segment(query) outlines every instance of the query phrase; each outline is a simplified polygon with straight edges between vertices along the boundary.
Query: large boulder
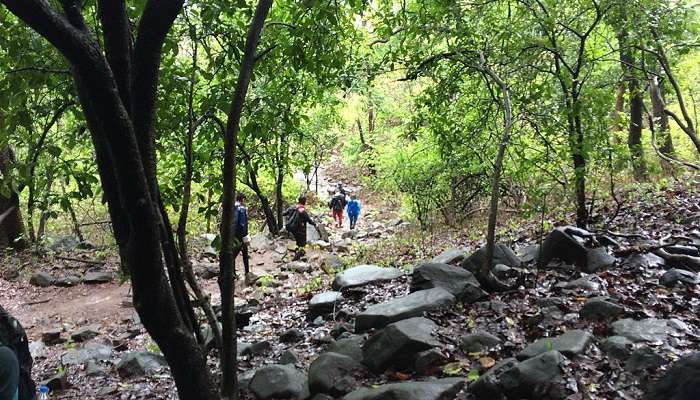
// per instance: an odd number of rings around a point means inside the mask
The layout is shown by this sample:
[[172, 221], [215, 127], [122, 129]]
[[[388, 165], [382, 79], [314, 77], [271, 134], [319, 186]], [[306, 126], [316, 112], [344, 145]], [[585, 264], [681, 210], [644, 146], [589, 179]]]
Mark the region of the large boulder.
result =
[[248, 246], [254, 251], [264, 251], [270, 248], [273, 242], [268, 236], [263, 233], [259, 233], [251, 236], [251, 240]]
[[[494, 253], [491, 266], [492, 268], [500, 264], [513, 268], [520, 267], [522, 262], [514, 252], [509, 247], [504, 244], [496, 244], [494, 248]], [[475, 252], [463, 261], [460, 265], [467, 270], [475, 275], [485, 262], [486, 254], [486, 248], [484, 247]]]
[[583, 267], [586, 265], [587, 257], [587, 250], [584, 245], [584, 241], [579, 235], [571, 234], [579, 231], [575, 228], [566, 226], [556, 228], [550, 232], [542, 244], [539, 253], [538, 265], [542, 267], [546, 266], [551, 260], [558, 259], [570, 264], [574, 264]]
[[257, 370], [249, 384], [249, 389], [258, 400], [277, 399], [301, 399], [306, 397], [306, 378], [303, 372], [300, 371], [291, 365], [268, 365]]
[[470, 284], [479, 287], [479, 283], [472, 273], [464, 269], [447, 264], [435, 263], [422, 263], [413, 270], [410, 291], [412, 292], [439, 287], [443, 288], [459, 299], [467, 292], [467, 286]]
[[437, 325], [431, 320], [421, 317], [417, 317], [396, 322], [388, 325], [382, 330], [369, 338], [363, 347], [364, 364], [373, 371], [382, 371], [390, 366], [395, 365], [404, 367], [411, 364], [416, 354], [423, 351], [440, 345], [432, 333], [437, 329]]
[[422, 315], [423, 312], [435, 310], [451, 306], [455, 301], [455, 297], [443, 288], [438, 287], [431, 289], [416, 292], [378, 304], [372, 306], [356, 316], [355, 325], [356, 332], [363, 332], [373, 328], [381, 328], [391, 323], [405, 319]]
[[559, 336], [551, 338], [542, 338], [529, 345], [521, 352], [516, 356], [518, 360], [523, 360], [534, 357], [549, 351], [554, 350], [568, 357], [583, 353], [592, 342], [594, 338], [592, 334], [586, 331], [580, 330], [571, 330]]
[[369, 388], [362, 388], [354, 391], [344, 397], [343, 400], [453, 400], [463, 387], [465, 383], [464, 378], [446, 378], [429, 381], [419, 382], [404, 382], [387, 384]]
[[669, 324], [669, 320], [652, 318], [637, 320], [627, 318], [613, 322], [611, 326], [615, 335], [621, 336], [625, 337], [633, 342], [665, 342], [668, 336], [677, 330]]
[[329, 235], [327, 231], [323, 225], [319, 224], [315, 227], [311, 224], [307, 224], [306, 229], [307, 236], [307, 240], [310, 242], [322, 241], [329, 242]]
[[315, 294], [309, 302], [309, 313], [311, 318], [332, 313], [335, 309], [341, 305], [344, 299], [341, 293], [336, 291], [329, 291]]
[[122, 357], [121, 361], [116, 366], [117, 371], [121, 377], [126, 378], [141, 376], [155, 372], [167, 366], [165, 358], [161, 355], [149, 352], [140, 352], [136, 353], [128, 353]]
[[632, 352], [627, 360], [626, 359], [625, 370], [633, 372], [648, 369], [657, 368], [668, 363], [666, 359], [647, 346], [642, 346]]
[[311, 394], [322, 393], [330, 394], [334, 396], [341, 396], [351, 391], [357, 387], [357, 382], [353, 375], [364, 370], [363, 366], [349, 356], [329, 352], [322, 354], [315, 360], [311, 364], [309, 368], [308, 382]]
[[368, 284], [395, 279], [402, 276], [403, 272], [396, 268], [386, 268], [373, 265], [360, 265], [348, 269], [338, 274], [333, 281], [332, 286], [334, 290], [338, 290], [353, 287], [363, 286]]
[[451, 264], [456, 265], [462, 262], [466, 258], [467, 250], [466, 248], [453, 248], [449, 249], [434, 257], [430, 261], [431, 263], [444, 264]]

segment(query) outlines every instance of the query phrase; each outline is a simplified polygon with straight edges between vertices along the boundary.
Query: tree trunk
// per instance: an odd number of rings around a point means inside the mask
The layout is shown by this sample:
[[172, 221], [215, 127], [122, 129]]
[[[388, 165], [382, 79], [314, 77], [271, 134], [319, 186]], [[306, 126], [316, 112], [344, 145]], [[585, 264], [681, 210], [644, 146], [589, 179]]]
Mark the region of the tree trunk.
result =
[[[671, 134], [668, 116], [665, 112], [665, 103], [662, 86], [660, 85], [658, 76], [652, 76], [650, 80], [649, 89], [652, 110], [653, 124], [659, 129], [656, 129], [656, 135], [660, 143], [659, 149], [662, 154], [670, 158], [675, 158], [675, 151]], [[661, 166], [667, 175], [673, 175], [674, 171], [674, 165], [661, 157]]]
[[[617, 35], [620, 48], [620, 62], [623, 73], [624, 80], [627, 85], [630, 102], [630, 122], [628, 132], [628, 138], [627, 142], [630, 153], [633, 169], [634, 176], [637, 181], [645, 181], [647, 178], [646, 164], [643, 151], [641, 138], [643, 123], [643, 95], [635, 69], [636, 65], [634, 56], [632, 52], [634, 50], [628, 45], [627, 31], [621, 30]], [[626, 22], [626, 16], [623, 14], [623, 22]]]
[[[11, 191], [8, 198], [0, 193], [0, 214], [9, 213], [5, 219], [0, 224], [0, 250], [9, 247], [19, 250], [26, 248], [27, 242], [25, 236], [25, 229], [20, 208], [19, 196], [17, 192]], [[9, 173], [15, 160], [13, 151], [8, 146], [0, 151], [0, 173], [4, 176]]]
[[81, 243], [85, 241], [84, 235], [82, 233], [79, 222], [76, 215], [74, 208], [70, 199], [67, 195], [65, 188], [65, 183], [61, 182], [62, 193], [66, 201], [66, 207], [69, 212], [71, 218], [71, 222], [73, 226], [73, 231], [76, 236]]
[[485, 261], [480, 270], [480, 281], [486, 283], [496, 290], [500, 285], [496, 284], [496, 279], [491, 270], [492, 262], [494, 254], [496, 240], [495, 233], [497, 222], [501, 174], [506, 149], [510, 140], [513, 121], [511, 100], [509, 90], [506, 83], [500, 78], [498, 74], [485, 64], [484, 55], [481, 56], [482, 63], [481, 70], [491, 78], [498, 85], [502, 97], [501, 101], [504, 112], [504, 119], [503, 130], [496, 157], [493, 174], [491, 178], [491, 194], [487, 233], [486, 252]]
[[235, 315], [233, 311], [235, 295], [233, 281], [234, 259], [234, 199], [236, 188], [236, 159], [237, 137], [240, 127], [240, 120], [254, 66], [256, 49], [259, 42], [266, 17], [272, 4], [272, 0], [259, 0], [252, 20], [250, 24], [245, 44], [245, 48], [239, 70], [239, 74], [227, 121], [224, 139], [224, 149], [222, 219], [220, 229], [222, 246], [220, 256], [220, 283], [222, 303], [223, 329], [223, 351], [221, 355], [222, 380], [221, 391], [223, 396], [230, 399], [238, 399], [236, 336], [236, 324]]

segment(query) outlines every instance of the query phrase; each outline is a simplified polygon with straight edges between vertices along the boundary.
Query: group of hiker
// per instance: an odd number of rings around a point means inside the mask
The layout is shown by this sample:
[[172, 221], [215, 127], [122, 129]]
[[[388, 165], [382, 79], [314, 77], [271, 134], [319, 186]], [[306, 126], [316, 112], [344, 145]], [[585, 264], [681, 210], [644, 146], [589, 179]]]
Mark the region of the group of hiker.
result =
[[333, 218], [338, 229], [343, 227], [344, 210], [346, 210], [350, 224], [350, 229], [354, 230], [361, 211], [361, 205], [355, 196], [349, 196], [343, 188], [342, 183], [338, 183], [334, 194], [329, 203], [329, 208], [331, 209]]
[[[282, 213], [285, 218], [284, 230], [293, 236], [296, 243], [296, 248], [293, 261], [297, 261], [303, 258], [307, 241], [307, 224], [317, 227], [316, 223], [310, 216], [306, 210], [307, 196], [300, 196], [296, 204], [289, 207]], [[250, 269], [249, 252], [248, 245], [250, 241], [248, 229], [248, 211], [245, 205], [246, 199], [245, 194], [238, 194], [235, 205], [235, 236], [239, 243], [234, 253], [234, 261], [241, 253], [245, 276], [249, 275]], [[361, 205], [355, 196], [348, 196], [341, 183], [337, 183], [335, 192], [328, 204], [337, 227], [341, 229], [345, 210], [350, 221], [350, 230], [355, 229], [361, 210]]]

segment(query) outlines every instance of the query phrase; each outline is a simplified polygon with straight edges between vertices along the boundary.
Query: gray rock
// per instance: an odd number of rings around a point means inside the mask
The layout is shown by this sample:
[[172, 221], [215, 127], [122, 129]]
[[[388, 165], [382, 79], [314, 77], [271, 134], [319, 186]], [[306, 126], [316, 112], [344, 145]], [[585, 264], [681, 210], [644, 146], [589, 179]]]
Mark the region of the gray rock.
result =
[[700, 279], [696, 273], [690, 271], [679, 269], [674, 268], [667, 271], [660, 279], [660, 283], [665, 286], [670, 287], [674, 286], [679, 282], [683, 283], [692, 284], [691, 285], [700, 283]]
[[308, 376], [309, 388], [311, 394], [322, 393], [330, 394], [334, 396], [341, 396], [351, 391], [357, 387], [357, 382], [352, 375], [364, 369], [361, 364], [347, 356], [330, 352], [322, 354], [310, 364]]
[[469, 388], [470, 392], [474, 395], [476, 399], [483, 400], [499, 400], [503, 399], [503, 389], [501, 385], [500, 378], [504, 372], [516, 367], [518, 365], [518, 361], [514, 358], [507, 358], [498, 362], [491, 368], [478, 378]]
[[62, 236], [64, 237], [57, 238], [50, 244], [50, 249], [56, 252], [63, 251], [67, 252], [71, 252], [75, 250], [80, 245], [80, 241], [76, 238], [71, 236]]
[[461, 301], [465, 304], [471, 304], [481, 300], [487, 297], [488, 293], [479, 286], [471, 283], [467, 283], [464, 288], [464, 292], [461, 297]]
[[326, 254], [321, 261], [320, 266], [323, 271], [330, 275], [343, 268], [343, 264], [342, 259], [336, 254], [330, 253], [332, 254]]
[[220, 273], [220, 269], [218, 264], [212, 263], [203, 263], [198, 265], [196, 269], [195, 274], [199, 277], [206, 280], [212, 279], [218, 277]]
[[87, 284], [95, 284], [106, 283], [110, 282], [114, 278], [112, 274], [108, 272], [96, 271], [92, 271], [86, 273], [83, 278], [83, 282]]
[[139, 352], [135, 353], [126, 353], [116, 367], [117, 371], [122, 378], [127, 378], [147, 375], [158, 371], [167, 366], [165, 358], [161, 355], [149, 352]]
[[102, 366], [97, 362], [93, 360], [89, 360], [86, 365], [85, 371], [87, 376], [103, 376], [107, 374], [108, 370], [108, 369]]
[[109, 359], [113, 352], [112, 347], [96, 342], [87, 342], [80, 348], [71, 349], [61, 356], [61, 363], [64, 365], [78, 365], [83, 364], [91, 360], [97, 361]]
[[54, 282], [54, 278], [51, 274], [41, 271], [33, 273], [30, 278], [29, 283], [34, 286], [43, 287], [48, 287]]
[[588, 273], [594, 273], [600, 270], [606, 269], [611, 267], [617, 261], [615, 257], [611, 256], [607, 251], [605, 247], [597, 247], [599, 248], [588, 249], [586, 256], [586, 264], [585, 271]]
[[249, 388], [250, 383], [255, 375], [258, 369], [251, 368], [242, 373], [238, 375], [238, 379], [239, 389], [244, 392], [250, 392], [250, 386]]
[[257, 370], [249, 385], [250, 390], [258, 400], [279, 399], [298, 399], [303, 398], [305, 389], [306, 379], [304, 373], [298, 370], [294, 366], [288, 365], [268, 365]]
[[675, 332], [675, 329], [670, 326], [668, 320], [651, 318], [639, 320], [628, 319], [617, 320], [611, 325], [615, 335], [623, 336], [634, 342], [664, 342], [671, 333]]
[[68, 385], [66, 369], [58, 371], [59, 372], [47, 379], [39, 383], [39, 385], [48, 387], [51, 392], [61, 391], [67, 389]]
[[252, 344], [243, 344], [243, 346], [240, 350], [240, 354], [244, 356], [250, 355], [251, 356], [260, 356], [268, 354], [272, 349], [272, 344], [268, 341], [262, 341]]
[[411, 292], [439, 287], [445, 289], [457, 298], [461, 298], [467, 290], [466, 286], [469, 284], [479, 287], [479, 283], [472, 273], [464, 269], [452, 265], [436, 263], [423, 263], [413, 269], [412, 278], [410, 289]]
[[344, 355], [352, 358], [359, 363], [363, 363], [364, 360], [362, 347], [365, 341], [365, 337], [362, 335], [353, 335], [336, 341], [330, 344], [326, 349], [326, 351]]
[[364, 364], [373, 371], [380, 372], [392, 365], [399, 365], [404, 366], [409, 364], [417, 353], [434, 347], [438, 347], [439, 343], [432, 333], [437, 329], [437, 325], [430, 320], [422, 317], [417, 317], [396, 322], [388, 325], [382, 330], [369, 338], [363, 347]]
[[608, 357], [624, 361], [629, 357], [634, 343], [625, 337], [621, 336], [610, 336], [602, 341], [600, 344], [601, 349]]
[[461, 347], [465, 352], [469, 353], [482, 352], [496, 346], [500, 345], [502, 341], [497, 337], [488, 333], [484, 332], [475, 333], [469, 334], [463, 337], [461, 343]]
[[615, 303], [604, 297], [596, 297], [587, 300], [584, 304], [579, 313], [581, 317], [591, 320], [604, 320], [614, 318], [624, 314], [625, 308]]
[[520, 249], [517, 253], [518, 257], [522, 260], [523, 263], [530, 263], [538, 259], [539, 255], [539, 244], [532, 244]]
[[59, 287], [71, 287], [75, 286], [81, 282], [81, 278], [74, 274], [70, 274], [60, 277], [56, 277], [53, 282], [53, 285]]
[[64, 343], [66, 342], [66, 339], [62, 337], [62, 329], [51, 329], [49, 330], [43, 331], [41, 335], [41, 339], [44, 344], [48, 346]]
[[417, 373], [422, 374], [428, 371], [429, 369], [443, 365], [447, 361], [447, 357], [443, 353], [442, 351], [436, 348], [433, 348], [417, 353], [414, 358], [414, 368]]
[[657, 368], [668, 363], [666, 359], [652, 350], [652, 349], [647, 346], [642, 346], [631, 353], [625, 364], [625, 370], [632, 372], [653, 368]]
[[700, 257], [700, 251], [697, 247], [684, 245], [673, 245], [664, 248], [665, 251], [671, 254], [684, 255], [695, 257]]
[[529, 345], [521, 352], [516, 356], [518, 360], [523, 360], [531, 358], [550, 351], [554, 350], [568, 357], [583, 353], [592, 342], [594, 338], [592, 334], [586, 331], [580, 330], [571, 330], [559, 336], [551, 338], [542, 338]]
[[329, 395], [321, 393], [319, 393], [315, 395], [311, 400], [335, 400], [335, 398]]
[[322, 316], [318, 316], [312, 321], [312, 325], [318, 327], [324, 326], [325, 325], [325, 321]]
[[665, 260], [662, 258], [652, 253], [634, 253], [629, 256], [623, 261], [622, 266], [626, 268], [637, 269], [647, 269], [665, 265]]
[[451, 306], [455, 301], [455, 297], [443, 288], [433, 288], [412, 293], [408, 295], [390, 300], [386, 302], [371, 306], [361, 313], [356, 316], [355, 325], [356, 332], [363, 332], [373, 328], [381, 328], [393, 322], [413, 317], [420, 316], [423, 312], [435, 310]]
[[36, 360], [37, 358], [44, 357], [44, 353], [46, 352], [46, 348], [45, 344], [41, 341], [33, 341], [29, 343], [28, 347], [31, 357]]
[[251, 236], [251, 240], [248, 246], [254, 251], [263, 251], [269, 249], [273, 242], [265, 234], [259, 233]]
[[300, 329], [296, 328], [290, 328], [281, 334], [279, 338], [280, 342], [285, 343], [295, 343], [304, 340], [304, 333]]
[[3, 279], [10, 281], [17, 279], [20, 275], [20, 273], [19, 269], [15, 266], [5, 266], [0, 275]]
[[329, 242], [329, 235], [327, 231], [323, 225], [318, 223], [316, 227], [308, 223], [306, 228], [307, 232], [307, 240], [310, 242], [322, 241]]
[[329, 291], [315, 294], [309, 302], [309, 311], [311, 318], [322, 315], [326, 315], [331, 313], [343, 303], [344, 299], [341, 293], [336, 291]]
[[519, 399], [524, 398], [529, 398], [536, 392], [538, 388], [548, 385], [561, 378], [561, 370], [560, 366], [564, 360], [562, 354], [554, 350], [546, 352], [515, 365], [514, 367], [504, 371], [500, 377], [500, 384], [507, 397]]
[[363, 286], [372, 283], [396, 279], [404, 274], [401, 270], [394, 268], [385, 268], [374, 265], [360, 265], [347, 269], [336, 276], [332, 284], [333, 290], [338, 290], [353, 287]]
[[462, 262], [466, 258], [467, 254], [467, 248], [453, 248], [447, 250], [436, 256], [430, 260], [431, 263], [442, 264], [451, 264], [456, 265]]
[[598, 292], [601, 287], [601, 280], [598, 276], [591, 274], [574, 280], [569, 282], [561, 282], [554, 285], [559, 288], [571, 290], [577, 290], [585, 292]]
[[281, 268], [288, 271], [300, 273], [310, 272], [312, 271], [312, 267], [309, 263], [301, 261], [293, 261], [291, 262], [283, 265]]
[[94, 338], [100, 334], [96, 330], [90, 327], [86, 327], [72, 334], [71, 337], [72, 340], [77, 343], [87, 341]]
[[545, 267], [551, 260], [558, 259], [570, 264], [575, 264], [581, 267], [585, 266], [587, 261], [587, 250], [584, 246], [581, 241], [573, 237], [570, 233], [570, 227], [558, 227], [551, 231], [542, 244], [539, 255], [538, 264], [541, 267]]
[[[520, 267], [521, 261], [508, 246], [498, 243], [494, 249], [494, 254], [492, 262], [492, 267], [499, 264], [502, 264], [512, 268]], [[478, 250], [471, 255], [460, 264], [464, 268], [474, 274], [476, 274], [483, 264], [486, 256], [486, 251], [485, 247]]]
[[536, 300], [536, 304], [540, 307], [542, 308], [555, 307], [559, 308], [563, 306], [565, 303], [564, 299], [560, 297], [549, 297], [545, 298], [541, 298]]
[[343, 400], [449, 400], [454, 399], [464, 386], [466, 381], [462, 378], [447, 378], [429, 381], [417, 382], [405, 382], [386, 384], [371, 388], [362, 388], [354, 391], [344, 397]]
[[293, 365], [300, 364], [300, 359], [298, 355], [295, 351], [291, 350], [287, 350], [281, 354], [279, 361], [279, 365], [280, 364], [284, 365], [289, 364]]

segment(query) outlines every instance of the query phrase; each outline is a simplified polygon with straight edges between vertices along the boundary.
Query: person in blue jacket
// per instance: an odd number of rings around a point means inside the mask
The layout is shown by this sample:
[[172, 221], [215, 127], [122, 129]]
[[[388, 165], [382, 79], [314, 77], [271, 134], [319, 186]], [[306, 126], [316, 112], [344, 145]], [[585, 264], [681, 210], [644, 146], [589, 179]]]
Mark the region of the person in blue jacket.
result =
[[244, 206], [246, 198], [244, 194], [238, 194], [236, 203], [235, 204], [235, 236], [241, 247], [237, 247], [234, 252], [234, 262], [240, 252], [242, 255], [245, 275], [248, 275], [249, 271], [249, 259], [248, 244], [250, 241], [248, 234], [248, 215], [247, 208]]
[[350, 230], [354, 229], [361, 210], [361, 205], [359, 201], [355, 196], [351, 196], [351, 198], [347, 205], [347, 212], [350, 222]]

